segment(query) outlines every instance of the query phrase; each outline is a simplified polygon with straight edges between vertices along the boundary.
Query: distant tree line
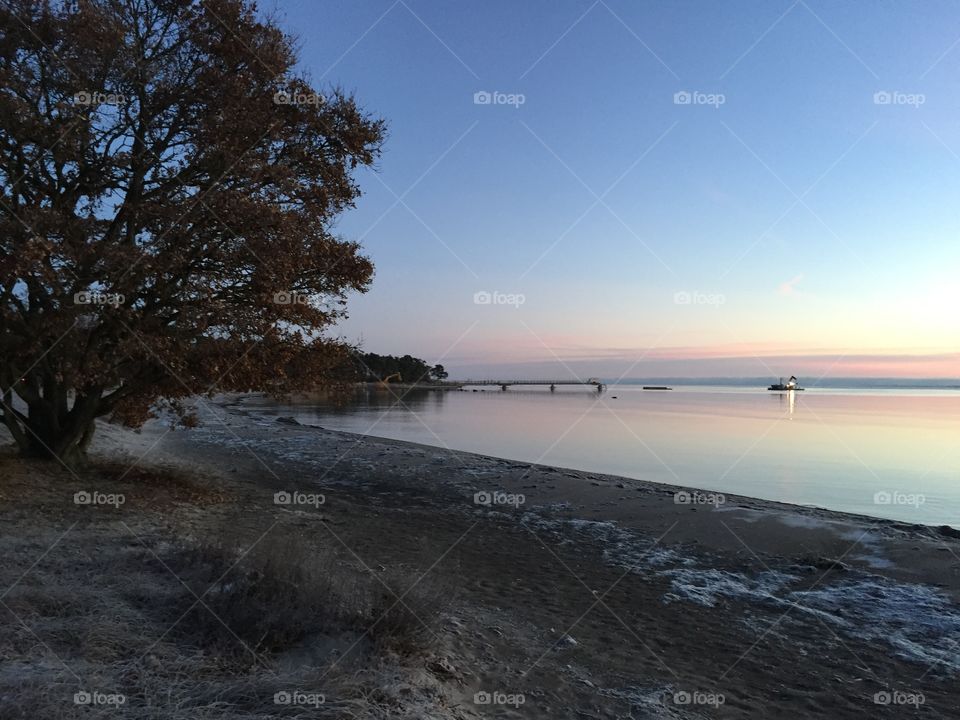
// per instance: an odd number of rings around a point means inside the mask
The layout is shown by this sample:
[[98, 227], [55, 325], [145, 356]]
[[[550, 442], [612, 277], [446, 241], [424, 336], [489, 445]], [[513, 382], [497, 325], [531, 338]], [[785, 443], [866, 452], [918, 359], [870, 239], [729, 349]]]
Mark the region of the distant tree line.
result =
[[431, 367], [428, 363], [421, 359], [408, 354], [403, 356], [381, 355], [375, 353], [354, 352], [353, 357], [357, 375], [366, 382], [382, 381], [390, 378], [392, 382], [414, 383], [419, 382], [434, 382], [441, 381], [447, 378], [448, 374], [442, 365], [438, 364]]

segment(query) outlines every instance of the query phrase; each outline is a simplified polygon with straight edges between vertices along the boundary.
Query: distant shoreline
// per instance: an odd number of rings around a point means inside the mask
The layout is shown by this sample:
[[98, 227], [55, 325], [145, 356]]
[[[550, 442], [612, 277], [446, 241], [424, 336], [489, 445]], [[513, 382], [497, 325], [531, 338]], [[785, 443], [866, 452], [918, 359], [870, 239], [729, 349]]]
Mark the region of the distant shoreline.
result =
[[[836, 378], [801, 378], [803, 387], [814, 389], [928, 389], [960, 390], [960, 379], [954, 378], [921, 379], [905, 378], [878, 378], [838, 377]], [[765, 388], [778, 379], [767, 376], [759, 377], [721, 377], [699, 378], [665, 377], [633, 378], [620, 379], [599, 377], [609, 387], [648, 385], [672, 385], [698, 387], [709, 387]], [[447, 382], [462, 382], [459, 380]]]

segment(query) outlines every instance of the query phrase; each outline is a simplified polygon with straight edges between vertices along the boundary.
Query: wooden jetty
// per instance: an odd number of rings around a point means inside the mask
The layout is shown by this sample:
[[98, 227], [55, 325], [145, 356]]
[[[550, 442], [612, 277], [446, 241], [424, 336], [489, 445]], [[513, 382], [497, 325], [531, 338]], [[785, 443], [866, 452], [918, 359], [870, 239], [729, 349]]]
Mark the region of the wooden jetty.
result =
[[599, 393], [606, 389], [604, 384], [599, 378], [590, 378], [586, 380], [578, 380], [574, 379], [560, 380], [541, 379], [535, 380], [498, 380], [488, 379], [455, 381], [451, 384], [461, 387], [472, 386], [499, 386], [502, 391], [506, 391], [509, 386], [547, 386], [554, 392], [557, 386], [594, 386]]

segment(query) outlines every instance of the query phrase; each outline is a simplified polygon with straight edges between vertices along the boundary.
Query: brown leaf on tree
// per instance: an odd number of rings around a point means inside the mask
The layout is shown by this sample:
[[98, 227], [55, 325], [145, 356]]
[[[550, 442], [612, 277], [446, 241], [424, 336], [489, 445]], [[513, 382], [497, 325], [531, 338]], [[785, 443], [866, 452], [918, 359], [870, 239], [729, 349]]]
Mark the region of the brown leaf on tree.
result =
[[264, 390], [280, 394], [311, 389], [335, 381], [349, 349], [323, 333], [344, 314], [347, 293], [366, 291], [374, 269], [357, 244], [332, 235], [332, 221], [360, 195], [353, 171], [376, 162], [385, 131], [384, 122], [365, 113], [351, 96], [337, 88], [315, 89], [297, 71], [293, 41], [246, 0], [6, 0], [0, 10], [0, 379], [3, 419], [24, 452], [72, 461], [82, 456], [97, 417], [108, 414], [141, 425], [157, 402], [224, 390]]

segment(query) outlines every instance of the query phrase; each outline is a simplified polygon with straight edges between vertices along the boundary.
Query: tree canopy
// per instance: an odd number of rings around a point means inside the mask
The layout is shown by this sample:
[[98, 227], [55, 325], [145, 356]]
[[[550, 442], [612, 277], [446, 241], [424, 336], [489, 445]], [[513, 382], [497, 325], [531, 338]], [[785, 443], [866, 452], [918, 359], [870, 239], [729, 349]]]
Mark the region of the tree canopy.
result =
[[5, 0], [0, 9], [0, 385], [3, 420], [23, 451], [67, 460], [79, 457], [90, 439], [96, 417], [111, 413], [133, 426], [143, 422], [156, 402], [222, 390], [294, 391], [321, 385], [349, 350], [322, 332], [344, 314], [347, 294], [367, 289], [374, 269], [357, 244], [332, 235], [331, 222], [359, 196], [355, 169], [375, 163], [384, 135], [384, 122], [365, 113], [353, 97], [334, 87], [321, 92], [298, 71], [294, 41], [247, 0]]
[[406, 383], [419, 383], [444, 380], [448, 375], [443, 366], [438, 364], [432, 367], [423, 360], [412, 356], [408, 354], [403, 356], [381, 355], [370, 352], [364, 353], [358, 352], [353, 355], [357, 377], [368, 382], [382, 381], [387, 378], [399, 375], [399, 380]]

